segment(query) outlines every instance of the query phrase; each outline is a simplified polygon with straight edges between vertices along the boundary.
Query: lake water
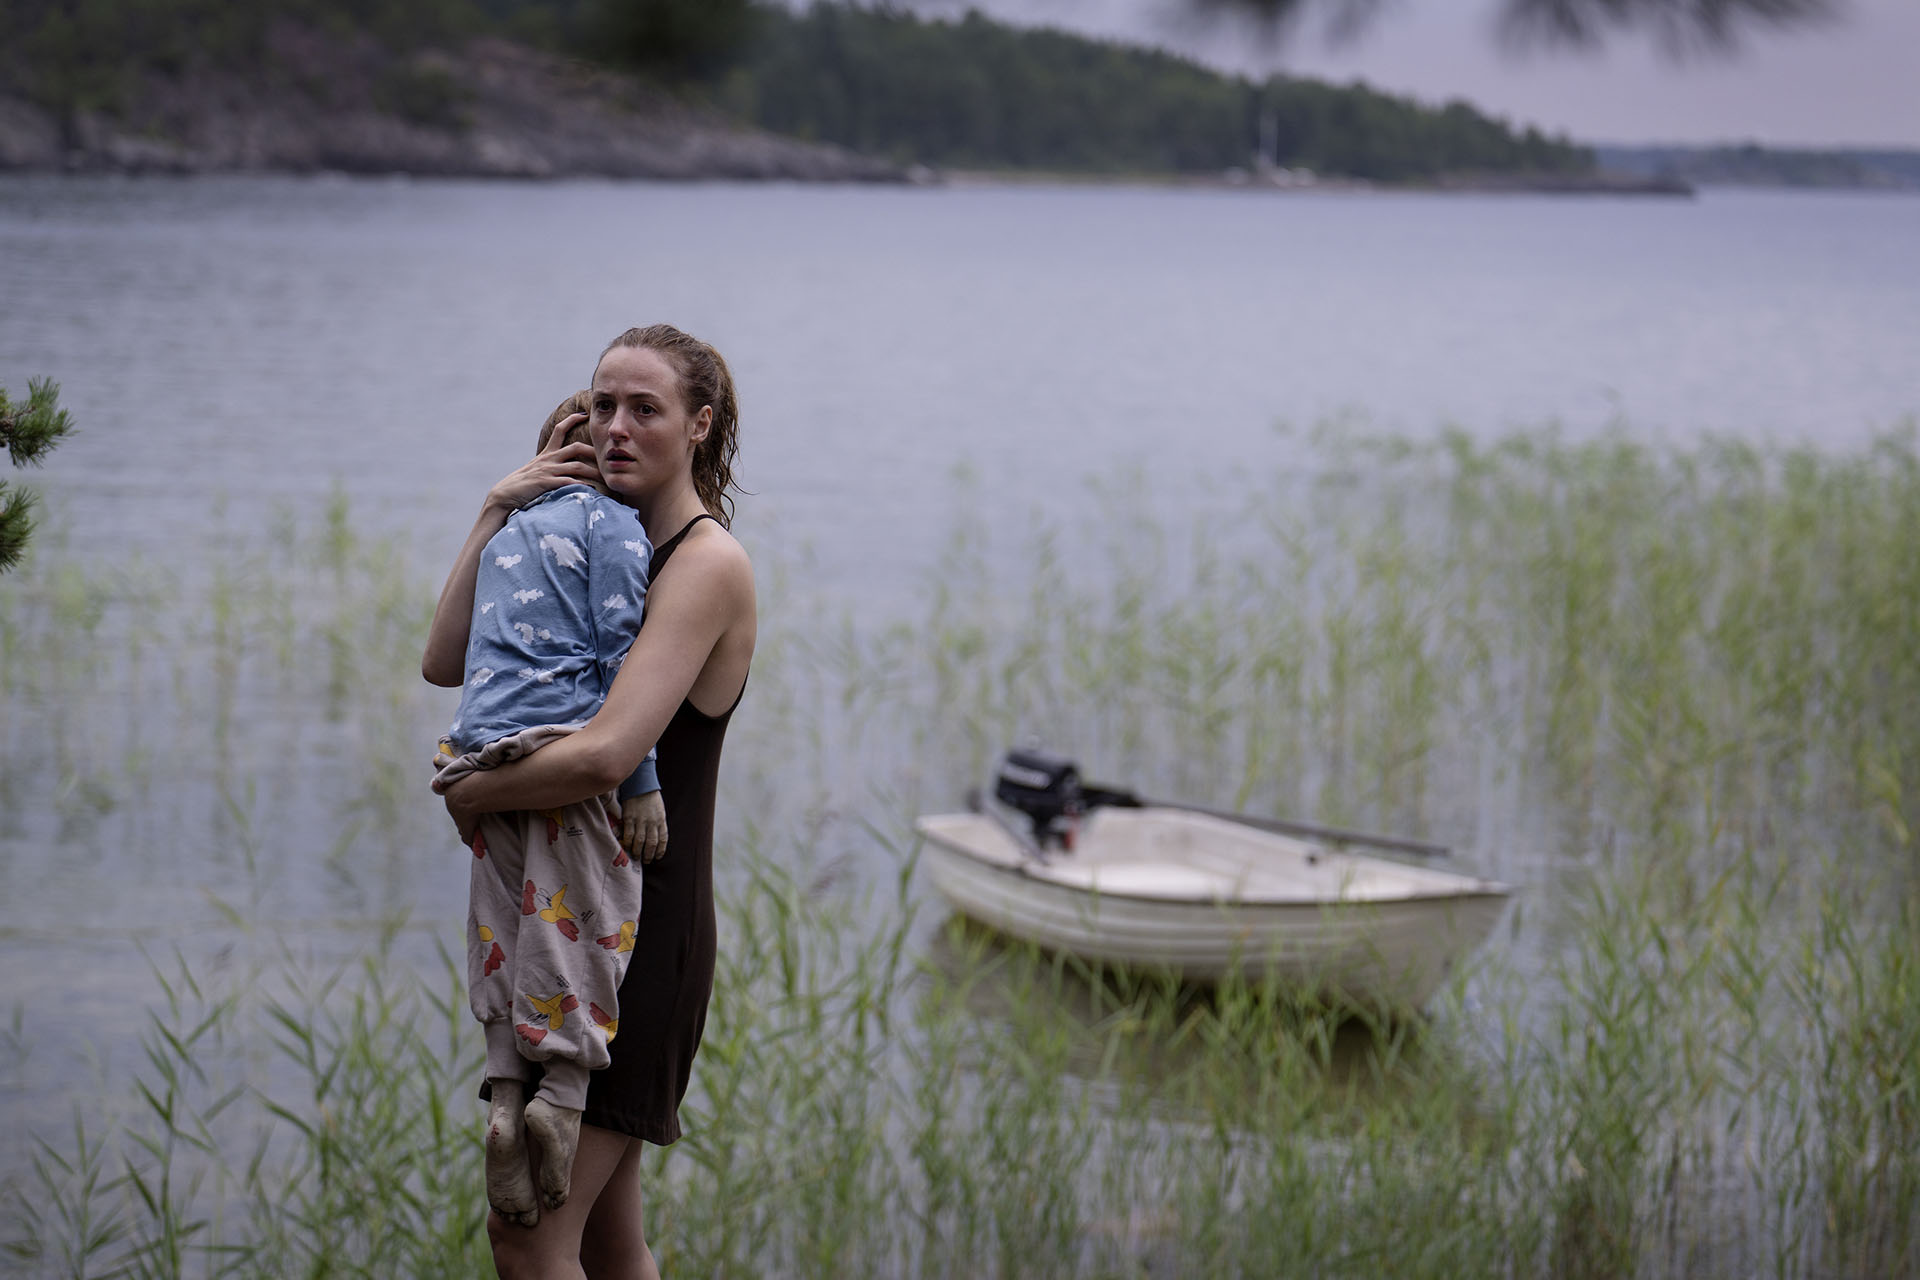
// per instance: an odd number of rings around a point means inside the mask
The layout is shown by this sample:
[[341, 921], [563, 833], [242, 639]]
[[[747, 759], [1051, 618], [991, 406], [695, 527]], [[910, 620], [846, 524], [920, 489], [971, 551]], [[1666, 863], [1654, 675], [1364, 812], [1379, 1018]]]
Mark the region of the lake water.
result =
[[241, 520], [277, 501], [310, 508], [336, 482], [437, 567], [460, 541], [478, 493], [522, 453], [548, 407], [587, 377], [601, 344], [626, 325], [667, 319], [714, 342], [735, 366], [743, 402], [743, 528], [818, 548], [818, 582], [872, 603], [895, 597], [930, 560], [947, 523], [926, 518], [956, 464], [978, 473], [987, 521], [1019, 520], [1037, 506], [1072, 509], [1084, 478], [1126, 461], [1149, 465], [1169, 511], [1198, 510], [1219, 473], [1285, 465], [1295, 450], [1275, 429], [1345, 416], [1416, 437], [1453, 423], [1479, 434], [1557, 422], [1584, 434], [1619, 424], [1648, 439], [1720, 434], [1853, 445], [1920, 409], [1920, 201], [1892, 196], [1710, 192], [1695, 201], [1040, 188], [898, 189], [580, 184], [528, 186], [323, 180], [83, 181], [0, 180], [0, 374], [11, 387], [33, 373], [57, 378], [84, 429], [45, 477], [51, 493], [111, 505], [115, 520], [78, 522], [77, 546], [108, 553], [130, 536], [182, 555], [207, 553], [209, 502]]
[[[55, 572], [21, 608], [42, 610], [0, 693], [0, 868], [16, 887], [0, 910], [0, 961], [9, 973], [60, 972], [61, 984], [11, 995], [39, 1045], [1, 1079], [10, 1114], [72, 1089], [74, 1055], [110, 1079], [136, 1054], [126, 1028], [151, 997], [142, 953], [352, 955], [385, 922], [411, 918], [423, 957], [458, 921], [465, 876], [420, 850], [444, 841], [412, 749], [453, 706], [405, 677], [412, 656], [381, 647], [408, 619], [334, 614], [311, 546], [332, 495], [345, 495], [352, 531], [401, 539], [393, 576], [421, 610], [488, 484], [522, 458], [550, 405], [585, 381], [601, 344], [626, 325], [666, 319], [713, 341], [733, 362], [743, 406], [741, 530], [793, 617], [847, 618], [849, 642], [916, 619], [955, 529], [989, 533], [1005, 568], [1036, 511], [1070, 530], [1080, 516], [1111, 521], [1115, 477], [1141, 477], [1141, 501], [1175, 534], [1210, 521], [1222, 486], [1314, 466], [1311, 429], [1332, 420], [1418, 440], [1455, 425], [1481, 438], [1556, 424], [1569, 435], [1689, 441], [1712, 435], [1853, 449], [1920, 413], [1920, 200], [1888, 196], [1708, 192], [1695, 201], [1052, 188], [884, 189], [709, 185], [504, 185], [275, 179], [175, 181], [0, 179], [0, 382], [54, 377], [81, 428], [37, 477], [56, 515], [44, 562], [110, 585], [96, 610]], [[856, 791], [858, 763], [908, 751], [892, 739], [823, 765], [783, 735], [808, 697], [769, 669], [741, 714], [729, 777], [757, 795], [798, 771]], [[834, 836], [858, 861], [862, 836]]]

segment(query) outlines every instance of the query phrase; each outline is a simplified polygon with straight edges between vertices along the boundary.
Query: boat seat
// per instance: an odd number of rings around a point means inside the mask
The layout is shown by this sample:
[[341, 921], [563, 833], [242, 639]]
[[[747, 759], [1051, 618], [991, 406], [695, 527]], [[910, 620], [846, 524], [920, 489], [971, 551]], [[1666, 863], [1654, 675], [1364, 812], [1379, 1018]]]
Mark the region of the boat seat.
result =
[[1056, 865], [1048, 867], [1048, 877], [1064, 884], [1097, 892], [1190, 900], [1210, 900], [1232, 895], [1235, 886], [1218, 875], [1196, 868], [1160, 863], [1120, 863], [1103, 865]]

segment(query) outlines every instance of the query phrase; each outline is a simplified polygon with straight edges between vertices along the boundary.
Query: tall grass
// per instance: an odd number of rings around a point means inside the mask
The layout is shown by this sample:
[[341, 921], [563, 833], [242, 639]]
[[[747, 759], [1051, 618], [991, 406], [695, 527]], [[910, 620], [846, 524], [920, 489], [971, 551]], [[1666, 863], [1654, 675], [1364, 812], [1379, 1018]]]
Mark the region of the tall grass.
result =
[[[768, 636], [729, 753], [719, 977], [680, 1144], [648, 1155], [648, 1233], [670, 1274], [886, 1276], [1224, 1275], [1885, 1276], [1920, 1274], [1920, 909], [1912, 835], [1920, 767], [1920, 461], [1910, 432], [1853, 457], [1716, 442], [1681, 450], [1530, 434], [1487, 443], [1317, 440], [1309, 467], [1258, 485], [1222, 481], [1218, 511], [1195, 529], [1157, 518], [1145, 478], [1117, 473], [1075, 527], [1035, 521], [1016, 552], [971, 529], [934, 568], [918, 620], [855, 626], [771, 578]], [[345, 939], [373, 959], [319, 962], [276, 933], [281, 897], [225, 897], [220, 928], [245, 961], [164, 960], [127, 1106], [42, 1125], [10, 1185], [14, 1257], [32, 1274], [484, 1274], [474, 1082], [479, 1050], [450, 967], [408, 951], [403, 907]], [[1195, 991], [1163, 973], [1108, 970], [1020, 947], [944, 917], [916, 875], [911, 816], [985, 773], [1001, 747], [1032, 736], [1077, 753], [1092, 774], [1196, 801], [1405, 828], [1451, 840], [1476, 868], [1523, 884], [1509, 929], [1418, 1019], [1319, 1004], [1258, 980]], [[324, 529], [206, 586], [208, 630], [132, 643], [114, 611], [169, 608], [45, 555], [22, 585], [0, 584], [0, 684], [10, 721], [201, 652], [214, 660], [175, 691], [242, 744], [261, 715], [327, 713], [356, 764], [327, 772], [320, 799], [362, 816], [366, 831], [332, 852], [345, 880], [403, 898], [398, 842], [443, 839], [401, 782], [436, 710], [378, 664], [409, 673], [426, 593], [339, 508]], [[259, 883], [339, 836], [269, 837], [272, 804], [247, 792], [279, 767], [230, 744], [222, 779], [230, 859]], [[82, 715], [57, 759], [131, 806], [150, 801]], [[282, 637], [286, 656], [264, 665], [260, 636]], [[27, 748], [2, 735], [9, 773]]]

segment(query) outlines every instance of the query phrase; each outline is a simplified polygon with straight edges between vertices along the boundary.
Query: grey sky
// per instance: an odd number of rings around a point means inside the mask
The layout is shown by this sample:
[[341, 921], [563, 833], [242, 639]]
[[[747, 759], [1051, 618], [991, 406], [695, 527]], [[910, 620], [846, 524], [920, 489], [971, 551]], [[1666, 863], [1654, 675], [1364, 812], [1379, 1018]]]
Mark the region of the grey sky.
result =
[[[1275, 69], [1347, 82], [1354, 79], [1430, 101], [1462, 96], [1497, 115], [1570, 133], [1584, 142], [1693, 142], [1754, 141], [1783, 145], [1920, 146], [1920, 0], [1848, 0], [1845, 16], [1831, 24], [1782, 33], [1759, 32], [1733, 57], [1676, 64], [1656, 54], [1643, 38], [1618, 39], [1598, 54], [1502, 51], [1492, 32], [1497, 0], [1392, 0], [1375, 26], [1351, 47], [1329, 48], [1317, 31], [1304, 31], [1277, 49], [1265, 47], [1243, 27], [1193, 28], [1173, 16], [1181, 7], [1172, 0], [974, 0], [975, 7], [1010, 21], [1050, 25], [1162, 45], [1231, 69], [1259, 73]], [[950, 0], [922, 0], [915, 8], [952, 13], [967, 6]]]

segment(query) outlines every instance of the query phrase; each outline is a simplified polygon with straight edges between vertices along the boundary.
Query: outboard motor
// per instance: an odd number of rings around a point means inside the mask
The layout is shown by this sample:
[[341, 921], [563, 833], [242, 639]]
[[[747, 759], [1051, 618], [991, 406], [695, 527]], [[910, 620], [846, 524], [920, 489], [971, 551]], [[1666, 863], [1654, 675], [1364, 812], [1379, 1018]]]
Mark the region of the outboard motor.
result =
[[1059, 847], [1072, 848], [1072, 833], [1080, 816], [1097, 805], [1137, 807], [1142, 803], [1132, 793], [1083, 783], [1075, 761], [1037, 749], [1011, 749], [1003, 760], [995, 785], [995, 799], [1026, 814], [1032, 823], [1034, 842], [1042, 848]]
[[1032, 825], [1034, 842], [1043, 848], [1059, 845], [1068, 820], [1082, 812], [1080, 778], [1076, 764], [1068, 759], [1036, 749], [1015, 749], [1008, 752], [1001, 765], [994, 792], [997, 800], [1028, 815]]

